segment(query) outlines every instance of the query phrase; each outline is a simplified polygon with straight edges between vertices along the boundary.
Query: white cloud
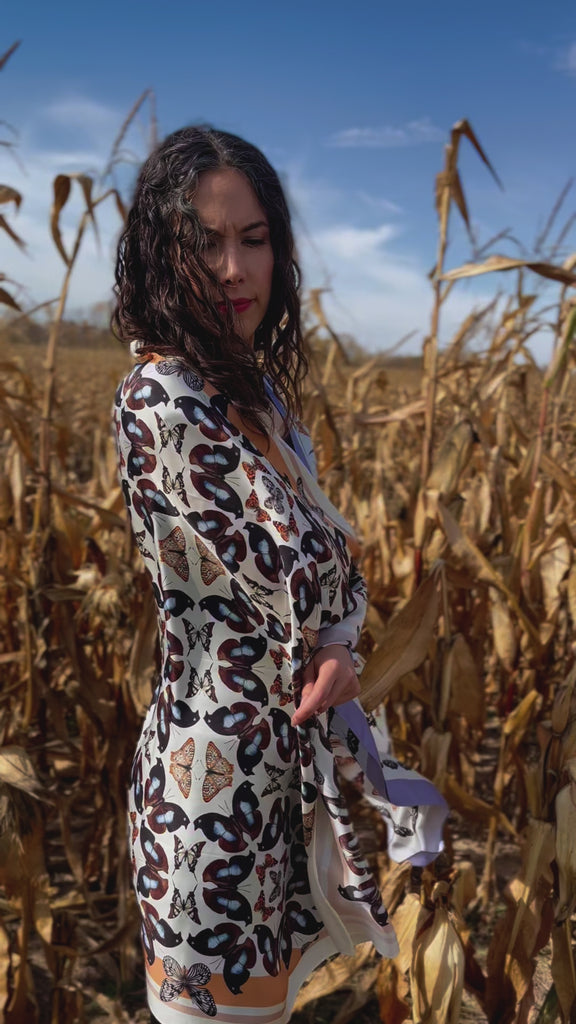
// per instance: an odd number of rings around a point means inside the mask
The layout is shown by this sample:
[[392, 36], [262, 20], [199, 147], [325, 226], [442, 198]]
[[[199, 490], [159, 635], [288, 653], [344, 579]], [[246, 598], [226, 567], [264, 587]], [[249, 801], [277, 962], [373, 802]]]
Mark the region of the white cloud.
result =
[[398, 230], [393, 225], [384, 224], [372, 229], [362, 229], [351, 226], [337, 225], [325, 229], [315, 234], [315, 243], [327, 253], [339, 258], [354, 260], [365, 257], [369, 257], [378, 251], [382, 245], [396, 237]]
[[332, 135], [328, 141], [328, 145], [340, 148], [398, 148], [443, 141], [446, 133], [433, 124], [428, 117], [409, 122], [405, 125], [400, 127], [388, 125], [377, 127], [355, 127], [343, 130]]
[[564, 71], [570, 75], [576, 76], [576, 42], [574, 42], [562, 52], [558, 60], [557, 66], [558, 70]]

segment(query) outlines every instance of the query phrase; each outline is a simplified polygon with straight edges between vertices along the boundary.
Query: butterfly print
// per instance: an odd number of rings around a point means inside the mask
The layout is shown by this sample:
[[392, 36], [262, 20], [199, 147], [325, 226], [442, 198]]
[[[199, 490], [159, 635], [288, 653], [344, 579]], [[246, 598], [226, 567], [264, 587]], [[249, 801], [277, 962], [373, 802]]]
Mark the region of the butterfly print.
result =
[[284, 875], [282, 870], [275, 871], [270, 869], [270, 880], [273, 886], [272, 891], [269, 898], [271, 903], [275, 903], [280, 897]]
[[168, 862], [166, 854], [161, 845], [156, 842], [156, 836], [142, 824], [140, 831], [140, 843], [146, 862], [138, 871], [136, 883], [137, 891], [147, 898], [162, 899], [168, 889], [168, 879], [161, 876], [168, 871]]
[[185, 506], [189, 507], [184, 480], [183, 471], [177, 471], [173, 478], [170, 474], [167, 468], [163, 466], [162, 482], [164, 490], [166, 494], [175, 493]]
[[213, 997], [209, 990], [201, 986], [207, 985], [211, 978], [211, 972], [207, 966], [200, 963], [194, 964], [187, 968], [181, 967], [177, 961], [171, 956], [165, 956], [162, 961], [166, 975], [160, 988], [160, 999], [165, 1002], [171, 1002], [185, 991], [202, 1012], [211, 1017], [216, 1016], [217, 1008]]
[[206, 845], [205, 841], [197, 842], [187, 849], [178, 836], [174, 836], [174, 866], [176, 870], [183, 864], [186, 863], [190, 871], [195, 875], [196, 867], [202, 851]]
[[280, 573], [285, 571], [279, 549], [269, 534], [261, 525], [247, 521], [245, 525], [249, 540], [249, 546], [255, 556], [254, 560], [257, 568], [263, 577], [269, 581], [278, 583], [280, 579]]
[[287, 796], [282, 799], [282, 797], [277, 797], [269, 814], [269, 819], [264, 827], [261, 840], [258, 844], [258, 850], [262, 852], [273, 849], [277, 845], [282, 837], [287, 844], [289, 842], [290, 832], [290, 802]]
[[128, 475], [131, 480], [143, 475], [153, 473], [156, 468], [157, 462], [156, 457], [153, 453], [154, 449], [154, 436], [145, 423], [130, 412], [122, 412], [122, 428], [131, 445], [126, 464]]
[[361, 883], [357, 886], [351, 885], [343, 886], [339, 885], [338, 890], [343, 897], [349, 901], [365, 903], [369, 906], [371, 915], [377, 924], [384, 926], [388, 923], [388, 914], [382, 903], [381, 894], [374, 879], [371, 875], [367, 880]]
[[233, 994], [237, 994], [242, 991], [241, 986], [248, 980], [250, 972], [256, 961], [256, 952], [253, 940], [247, 939], [240, 944], [239, 940], [243, 933], [239, 926], [230, 921], [223, 924], [218, 924], [212, 929], [205, 929], [196, 934], [189, 936], [188, 941], [194, 950], [202, 955], [213, 957], [222, 957], [224, 961], [224, 967], [223, 974], [226, 985]]
[[243, 696], [248, 700], [254, 701], [262, 705], [268, 705], [268, 691], [264, 682], [254, 673], [242, 666], [238, 667], [227, 667], [221, 666], [218, 671], [221, 681], [230, 689], [235, 692], [242, 692]]
[[238, 602], [233, 600], [211, 595], [201, 599], [200, 604], [201, 611], [208, 611], [213, 618], [220, 622], [224, 622], [233, 631], [239, 633], [248, 633], [254, 631], [255, 627], [246, 615], [243, 609], [238, 607]]
[[178, 374], [183, 380], [187, 387], [194, 391], [200, 391], [203, 387], [203, 379], [189, 369], [181, 360], [168, 358], [156, 363], [156, 371], [162, 375]]
[[139, 834], [139, 829], [136, 824], [137, 818], [136, 812], [132, 811], [129, 814], [131, 825], [131, 843], [134, 844]]
[[214, 702], [218, 701], [215, 690], [214, 683], [210, 669], [206, 669], [203, 676], [201, 678], [196, 668], [191, 667], [186, 695], [186, 699], [194, 698], [200, 692], [204, 692]]
[[332, 556], [332, 552], [330, 547], [323, 535], [316, 528], [305, 532], [302, 536], [300, 543], [301, 549], [304, 554], [314, 558], [317, 564], [325, 563], [331, 560]]
[[268, 607], [271, 611], [273, 607], [268, 598], [274, 594], [274, 590], [255, 581], [243, 574], [243, 579], [250, 589], [253, 599], [259, 606]]
[[256, 865], [255, 870], [257, 876], [262, 887], [264, 886], [265, 879], [267, 870], [276, 866], [278, 863], [277, 859], [273, 857], [270, 853], [266, 853], [266, 854], [263, 864]]
[[254, 841], [262, 830], [262, 815], [258, 808], [258, 800], [252, 789], [252, 784], [248, 780], [239, 786], [234, 793], [232, 800], [233, 815], [226, 817], [218, 813], [204, 813], [194, 820], [194, 827], [200, 829], [210, 840], [218, 842], [221, 849], [228, 853], [240, 852], [247, 848], [247, 844], [244, 834]]
[[282, 788], [280, 780], [286, 773], [287, 769], [279, 768], [274, 765], [264, 762], [264, 768], [271, 781], [266, 785], [262, 791], [262, 795], [265, 796], [272, 794], [278, 791]]
[[184, 671], [183, 646], [181, 641], [178, 636], [166, 628], [164, 632], [164, 641], [167, 654], [164, 665], [164, 676], [172, 682], [177, 681]]
[[268, 476], [263, 476], [261, 480], [269, 493], [269, 497], [264, 500], [264, 504], [265, 508], [272, 510], [278, 515], [283, 514], [285, 509], [284, 502], [284, 492]]
[[131, 388], [126, 396], [126, 403], [128, 407], [133, 410], [140, 410], [146, 407], [153, 407], [159, 404], [166, 404], [169, 400], [169, 396], [167, 392], [158, 381], [146, 378], [142, 378], [141, 380], [136, 382], [133, 388]]
[[296, 732], [291, 723], [289, 715], [280, 708], [272, 707], [270, 710], [273, 732], [277, 739], [276, 744], [276, 748], [281, 760], [288, 764], [292, 762], [292, 757], [293, 753], [296, 748]]
[[165, 751], [170, 741], [171, 727], [173, 725], [183, 728], [191, 728], [199, 719], [199, 712], [191, 709], [188, 703], [182, 700], [174, 700], [171, 686], [167, 685], [158, 698], [156, 713], [157, 719], [157, 728], [158, 748], [161, 754]]
[[362, 853], [357, 836], [351, 832], [338, 835], [339, 844], [346, 859], [349, 868], [354, 874], [361, 875], [366, 874], [366, 863], [358, 863], [363, 861]]
[[145, 785], [144, 796], [148, 824], [153, 832], [157, 834], [162, 834], [167, 831], [173, 832], [188, 825], [190, 820], [185, 812], [178, 804], [164, 800], [165, 780], [164, 766], [158, 757], [156, 765], [151, 768]]
[[142, 918], [142, 939], [147, 959], [150, 965], [154, 964], [156, 954], [154, 944], [155, 940], [164, 947], [173, 948], [181, 944], [183, 940], [182, 932], [175, 932], [165, 919], [161, 918], [158, 912], [153, 905], [142, 899], [140, 903]]
[[299, 535], [299, 531], [293, 515], [291, 513], [288, 524], [286, 524], [280, 521], [273, 521], [273, 525], [284, 541], [288, 543], [292, 534], [297, 538]]
[[200, 921], [195, 897], [193, 892], [189, 892], [184, 901], [178, 888], [174, 886], [173, 895], [168, 916], [169, 920], [185, 912], [195, 924], [199, 925]]
[[250, 904], [247, 899], [239, 890], [241, 883], [245, 881], [251, 872], [255, 862], [255, 853], [244, 856], [240, 855], [233, 856], [225, 860], [217, 860], [208, 865], [203, 872], [203, 882], [212, 883], [214, 888], [204, 888], [203, 893], [204, 902], [216, 913], [225, 914], [229, 919], [250, 924], [252, 920], [252, 914]]
[[235, 471], [240, 461], [240, 450], [234, 443], [230, 448], [217, 444], [211, 446], [203, 444], [198, 445], [191, 449], [189, 457], [190, 463], [195, 464], [207, 470], [212, 474], [223, 476]]
[[338, 566], [334, 565], [320, 576], [320, 585], [323, 587], [327, 587], [329, 592], [328, 601], [330, 606], [333, 605], [337, 590], [338, 584], [340, 583]]
[[243, 511], [243, 506], [234, 488], [226, 481], [215, 474], [190, 471], [190, 481], [198, 493], [207, 500], [216, 504], [217, 508], [233, 514], [237, 519], [242, 517]]
[[273, 661], [278, 671], [281, 671], [284, 661], [290, 662], [290, 656], [287, 651], [283, 648], [279, 646], [278, 650], [270, 649], [269, 654]]
[[157, 585], [155, 581], [152, 581], [152, 587], [158, 608], [163, 611], [167, 622], [171, 616], [178, 617], [182, 616], [185, 611], [194, 609], [195, 605], [195, 601], [184, 591], [176, 589], [169, 589], [163, 590]]
[[197, 550], [200, 556], [200, 573], [202, 581], [205, 586], [209, 586], [221, 575], [225, 575], [225, 569], [218, 559], [214, 557], [204, 543], [198, 538], [196, 538], [196, 544]]
[[206, 772], [202, 785], [202, 797], [205, 802], [209, 802], [223, 790], [233, 784], [233, 766], [222, 754], [218, 748], [213, 742], [209, 740], [206, 752]]
[[251, 511], [255, 511], [257, 522], [269, 522], [271, 518], [269, 514], [261, 507], [260, 500], [254, 489], [245, 501], [245, 507]]
[[238, 764], [245, 775], [252, 775], [254, 768], [262, 759], [264, 750], [268, 747], [270, 740], [270, 728], [266, 720], [254, 721], [258, 711], [253, 705], [246, 702], [235, 702], [229, 708], [222, 707], [213, 712], [204, 715], [204, 719], [210, 728], [220, 735], [238, 737], [238, 744], [237, 756]]
[[218, 411], [205, 405], [199, 400], [191, 396], [183, 395], [176, 398], [174, 402], [175, 407], [181, 410], [188, 421], [198, 427], [203, 436], [213, 441], [227, 441], [228, 433], [222, 424], [222, 419]]
[[262, 462], [258, 458], [254, 458], [251, 463], [246, 462], [242, 462], [242, 468], [246, 474], [252, 487], [254, 486], [257, 471], [259, 470], [265, 472], [266, 468]]
[[266, 638], [259, 636], [254, 637], [244, 636], [238, 639], [231, 638], [223, 642], [219, 647], [217, 653], [218, 659], [229, 663], [237, 667], [245, 667], [250, 668], [264, 657], [267, 650]]
[[271, 640], [283, 642], [289, 642], [291, 635], [291, 627], [289, 623], [285, 625], [275, 616], [269, 613], [266, 617], [266, 631], [267, 635]]
[[264, 922], [273, 914], [276, 908], [272, 905], [268, 907], [265, 902], [265, 895], [263, 890], [262, 890], [254, 906], [255, 912], [260, 914]]
[[187, 620], [183, 619], [184, 626], [189, 646], [189, 651], [194, 650], [199, 643], [205, 652], [210, 650], [210, 643], [214, 626], [214, 622], [206, 622], [199, 628], [195, 626]]
[[179, 578], [186, 583], [190, 577], [190, 567], [186, 554], [187, 544], [180, 526], [174, 526], [168, 537], [159, 541], [160, 549], [160, 561], [171, 567]]
[[285, 691], [282, 687], [282, 676], [278, 673], [270, 689], [271, 694], [277, 697], [281, 707], [293, 702], [293, 694], [289, 691]]
[[181, 793], [186, 799], [190, 795], [191, 783], [191, 767], [193, 762], [195, 750], [195, 744], [193, 738], [191, 737], [185, 741], [180, 749], [170, 754], [170, 772], [176, 780]]
[[187, 428], [187, 424], [180, 422], [171, 427], [168, 426], [159, 414], [155, 411], [155, 416], [158, 428], [161, 444], [161, 450], [171, 445], [179, 455], [181, 453], [183, 442]]

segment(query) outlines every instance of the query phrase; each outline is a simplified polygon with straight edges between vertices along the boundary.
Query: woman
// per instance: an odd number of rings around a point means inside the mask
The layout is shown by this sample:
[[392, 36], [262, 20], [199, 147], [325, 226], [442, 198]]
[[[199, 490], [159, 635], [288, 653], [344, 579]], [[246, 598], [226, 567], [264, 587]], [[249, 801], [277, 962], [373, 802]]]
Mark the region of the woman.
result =
[[118, 254], [116, 331], [135, 345], [139, 361], [118, 389], [115, 411], [121, 479], [134, 533], [152, 579], [162, 640], [162, 671], [133, 762], [130, 796], [132, 864], [141, 913], [150, 1009], [161, 1024], [202, 1020], [286, 1022], [298, 988], [316, 965], [337, 951], [353, 953], [354, 944], [371, 938], [384, 956], [398, 949], [378, 889], [362, 857], [338, 785], [338, 770], [362, 784], [388, 820], [391, 855], [424, 864], [438, 852], [445, 806], [431, 785], [387, 756], [386, 744], [362, 714], [353, 654], [365, 612], [365, 587], [350, 554], [358, 548], [351, 529], [317, 487], [308, 437], [298, 423], [300, 384], [305, 369], [298, 294], [299, 276], [288, 209], [277, 175], [260, 151], [232, 134], [194, 126], [170, 135], [144, 164]]

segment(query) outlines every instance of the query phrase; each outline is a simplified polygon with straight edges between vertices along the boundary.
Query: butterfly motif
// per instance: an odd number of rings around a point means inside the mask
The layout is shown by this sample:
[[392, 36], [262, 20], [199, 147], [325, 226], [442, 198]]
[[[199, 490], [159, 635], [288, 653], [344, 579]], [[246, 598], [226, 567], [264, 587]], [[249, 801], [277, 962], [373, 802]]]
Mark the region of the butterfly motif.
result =
[[245, 502], [245, 507], [251, 511], [256, 512], [256, 519], [258, 523], [269, 522], [271, 518], [266, 510], [262, 508], [257, 494], [255, 490], [252, 490]]
[[258, 605], [263, 606], [272, 610], [273, 606], [267, 599], [269, 597], [274, 593], [274, 590], [259, 583], [242, 574], [244, 582], [249, 586], [253, 598]]
[[280, 780], [284, 775], [287, 770], [264, 762], [264, 767], [270, 780], [262, 791], [262, 796], [270, 795], [280, 790], [281, 786]]
[[310, 893], [310, 888], [308, 876], [308, 858], [303, 844], [292, 842], [290, 849], [290, 874], [287, 881], [286, 890], [288, 900], [295, 894], [299, 894], [306, 895]]
[[348, 900], [354, 902], [359, 902], [369, 904], [371, 915], [378, 925], [385, 926], [388, 922], [388, 914], [382, 903], [381, 895], [374, 878], [370, 877], [357, 886], [351, 885], [344, 886], [338, 885], [338, 890], [343, 897]]
[[245, 529], [248, 535], [249, 545], [255, 556], [254, 560], [258, 570], [268, 582], [278, 583], [280, 579], [280, 573], [286, 570], [278, 547], [268, 532], [258, 523], [246, 522]]
[[262, 834], [262, 838], [258, 845], [258, 851], [264, 852], [272, 849], [278, 842], [282, 835], [287, 845], [290, 841], [290, 801], [287, 795], [283, 800], [279, 796], [275, 801], [269, 814], [269, 819], [264, 828]]
[[160, 561], [170, 566], [183, 581], [187, 582], [189, 578], [189, 565], [186, 556], [186, 542], [184, 534], [180, 526], [176, 526], [166, 538], [159, 540], [160, 557]]
[[278, 516], [284, 512], [284, 495], [282, 490], [274, 482], [270, 477], [263, 476], [263, 483], [270, 496], [264, 500], [264, 507], [274, 511]]
[[151, 768], [145, 783], [144, 800], [147, 811], [147, 820], [151, 830], [157, 834], [162, 834], [166, 831], [173, 832], [188, 825], [190, 820], [183, 809], [175, 803], [168, 802], [164, 800], [165, 780], [165, 773], [161, 760], [158, 758], [155, 766]]
[[199, 721], [199, 712], [194, 710], [183, 700], [174, 700], [171, 686], [167, 685], [158, 698], [156, 713], [157, 719], [157, 726], [158, 748], [162, 754], [166, 749], [170, 739], [171, 726], [190, 728]]
[[222, 417], [213, 406], [207, 406], [198, 399], [187, 395], [182, 395], [175, 398], [174, 405], [182, 411], [187, 420], [197, 426], [202, 434], [210, 440], [217, 441], [228, 441], [229, 434], [222, 424]]
[[269, 653], [278, 671], [281, 671], [282, 667], [284, 661], [290, 662], [290, 656], [287, 651], [283, 648], [279, 646], [278, 650], [274, 649], [270, 649]]
[[269, 868], [275, 867], [278, 863], [277, 859], [273, 857], [270, 853], [267, 852], [263, 863], [256, 866], [255, 871], [261, 886], [263, 887], [265, 882], [266, 872]]
[[270, 881], [272, 882], [273, 888], [269, 898], [271, 903], [275, 903], [280, 896], [282, 887], [283, 877], [283, 871], [281, 870], [275, 871], [271, 869], [270, 872]]
[[254, 910], [261, 915], [264, 922], [275, 912], [275, 906], [266, 906], [264, 892], [262, 889], [254, 906]]
[[316, 649], [319, 638], [319, 631], [311, 629], [311, 628], [305, 625], [302, 628], [303, 652], [303, 659], [306, 660]]
[[[362, 853], [357, 835], [352, 832], [348, 832], [338, 835], [339, 844], [343, 852], [348, 867], [354, 874], [361, 875], [366, 874], [366, 866], [362, 859]], [[358, 864], [359, 858], [363, 863]]]
[[315, 808], [311, 808], [313, 809], [307, 812], [302, 815], [302, 820], [304, 836], [304, 841], [306, 848], [310, 843], [312, 838], [315, 815]]
[[222, 642], [218, 649], [217, 654], [218, 659], [229, 663], [237, 667], [245, 667], [250, 668], [257, 662], [263, 658], [266, 653], [267, 647], [266, 638], [259, 636], [244, 636], [237, 639], [231, 638]]
[[266, 617], [266, 633], [271, 640], [283, 642], [288, 642], [291, 637], [291, 627], [289, 623], [283, 624], [277, 617], [270, 613], [268, 613]]
[[223, 789], [233, 784], [233, 766], [222, 754], [218, 748], [213, 742], [209, 740], [206, 751], [206, 772], [202, 785], [202, 795], [204, 802], [209, 802]]
[[197, 842], [187, 849], [178, 836], [174, 836], [174, 866], [176, 870], [185, 862], [191, 872], [195, 875], [195, 871], [199, 858], [206, 843], [205, 841]]
[[170, 443], [173, 446], [177, 454], [181, 453], [184, 438], [187, 427], [186, 423], [179, 423], [169, 427], [156, 411], [155, 416], [157, 422], [161, 444], [161, 449], [167, 448]]
[[142, 939], [148, 963], [153, 966], [156, 956], [154, 946], [154, 940], [158, 941], [162, 946], [172, 948], [182, 943], [182, 934], [175, 932], [165, 919], [161, 919], [157, 910], [143, 899], [140, 904], [142, 916]]
[[190, 451], [189, 458], [190, 463], [198, 465], [212, 474], [223, 476], [236, 471], [240, 458], [240, 449], [234, 444], [229, 447], [217, 444], [210, 446], [201, 444], [196, 446]]
[[203, 379], [190, 370], [182, 360], [164, 358], [159, 363], [155, 364], [156, 372], [165, 375], [177, 374], [181, 376], [187, 386], [194, 391], [200, 391], [203, 387]]
[[246, 462], [242, 462], [242, 467], [251, 485], [253, 488], [257, 470], [265, 471], [266, 468], [258, 458], [254, 458], [251, 463]]
[[190, 675], [186, 697], [188, 699], [195, 696], [201, 691], [205, 692], [212, 701], [217, 702], [217, 697], [210, 669], [205, 670], [203, 677], [201, 677], [197, 669], [192, 666], [190, 669]]
[[164, 610], [166, 622], [171, 616], [180, 617], [185, 611], [194, 609], [195, 603], [188, 593], [182, 590], [174, 589], [169, 589], [163, 590], [157, 585], [155, 581], [152, 581], [152, 587], [158, 608]]
[[139, 551], [143, 558], [153, 558], [151, 551], [145, 546], [146, 531], [145, 530], [137, 532], [134, 534]]
[[193, 762], [195, 750], [195, 744], [193, 738], [189, 737], [185, 742], [180, 749], [170, 754], [170, 764], [169, 771], [176, 780], [181, 793], [186, 799], [189, 797], [191, 786], [191, 767]]
[[133, 410], [139, 410], [145, 407], [153, 407], [159, 404], [166, 404], [170, 401], [170, 397], [162, 385], [157, 381], [143, 377], [134, 382], [132, 386], [127, 393], [126, 398], [126, 405]]
[[135, 811], [130, 811], [129, 814], [131, 825], [131, 843], [134, 844], [137, 838], [139, 833], [139, 829], [136, 823], [137, 819], [137, 815]]
[[217, 1008], [213, 997], [209, 990], [201, 986], [207, 985], [212, 976], [210, 969], [204, 964], [198, 963], [187, 968], [181, 967], [177, 961], [171, 956], [165, 956], [162, 962], [166, 976], [160, 988], [160, 999], [164, 1002], [170, 1002], [186, 991], [192, 1000], [204, 1014], [212, 1017], [216, 1016]]
[[153, 452], [155, 446], [153, 434], [145, 423], [137, 418], [134, 413], [123, 410], [121, 414], [121, 422], [124, 435], [129, 439], [131, 446], [127, 458], [127, 467], [128, 477], [132, 480], [144, 473], [150, 474], [155, 470], [157, 462], [156, 457]]
[[242, 942], [237, 941], [243, 936], [242, 928], [231, 922], [216, 925], [214, 929], [205, 929], [189, 937], [188, 941], [195, 951], [206, 956], [221, 956], [224, 962], [223, 977], [228, 988], [234, 995], [241, 992], [241, 986], [248, 980], [250, 973], [256, 962], [256, 949], [252, 939], [246, 939]]
[[189, 892], [184, 901], [178, 888], [174, 886], [174, 891], [168, 915], [168, 919], [172, 919], [182, 913], [186, 913], [195, 924], [199, 925], [200, 921], [194, 892]]
[[250, 924], [252, 920], [251, 906], [246, 898], [239, 890], [241, 883], [245, 881], [252, 870], [256, 854], [251, 853], [244, 856], [238, 855], [210, 863], [203, 872], [203, 881], [212, 884], [214, 888], [203, 888], [203, 897], [205, 904], [216, 913], [226, 915], [229, 919]]
[[237, 762], [245, 775], [252, 775], [254, 767], [262, 760], [263, 752], [268, 746], [270, 742], [270, 729], [266, 720], [262, 719], [258, 722], [253, 721], [260, 711], [252, 705], [246, 702], [235, 702], [229, 707], [220, 707], [212, 713], [205, 713], [204, 718], [209, 728], [220, 735], [238, 737], [237, 752]]
[[282, 677], [279, 673], [275, 678], [275, 679], [270, 688], [271, 694], [278, 697], [279, 703], [281, 707], [289, 703], [293, 702], [293, 694], [289, 691], [285, 691], [282, 687]]
[[301, 627], [305, 624], [318, 604], [320, 597], [319, 590], [308, 577], [303, 568], [299, 568], [293, 574], [290, 581], [290, 590], [292, 598], [292, 607]]
[[251, 783], [247, 781], [239, 786], [234, 793], [232, 803], [233, 814], [228, 817], [218, 813], [206, 813], [194, 819], [194, 827], [203, 831], [207, 838], [218, 843], [221, 849], [227, 853], [242, 852], [248, 845], [244, 837], [245, 833], [253, 842], [262, 831], [262, 815], [258, 807], [258, 799], [252, 791]]
[[167, 649], [167, 655], [165, 660], [163, 676], [172, 682], [178, 680], [184, 671], [183, 650], [183, 646], [180, 638], [166, 627], [164, 633], [164, 644]]
[[272, 719], [272, 728], [277, 740], [276, 744], [276, 748], [281, 759], [284, 763], [289, 764], [292, 762], [292, 755], [296, 747], [296, 732], [294, 728], [291, 724], [290, 716], [283, 710], [277, 707], [270, 708], [270, 716]]
[[299, 531], [294, 518], [293, 514], [290, 514], [288, 525], [280, 521], [273, 521], [273, 525], [286, 543], [289, 541], [291, 535], [294, 534], [297, 538], [299, 535]]
[[184, 481], [183, 471], [177, 471], [173, 478], [170, 474], [166, 466], [164, 466], [162, 476], [162, 485], [166, 494], [173, 492], [177, 495], [184, 505], [189, 506]]
[[329, 561], [333, 557], [333, 553], [323, 534], [317, 528], [306, 531], [303, 535], [301, 541], [301, 549], [304, 554], [313, 558], [319, 564]]
[[246, 699], [264, 705], [268, 705], [268, 691], [266, 685], [260, 677], [243, 666], [237, 667], [230, 667], [220, 666], [218, 671], [222, 682], [230, 689], [235, 692], [241, 692]]
[[238, 601], [211, 594], [201, 599], [199, 606], [202, 611], [208, 611], [211, 617], [218, 621], [226, 623], [230, 630], [239, 633], [249, 633], [254, 631], [255, 627], [247, 615], [244, 607], [240, 607]]
[[243, 505], [236, 491], [227, 481], [217, 474], [204, 471], [200, 472], [190, 471], [190, 478], [192, 485], [203, 498], [215, 504], [217, 508], [233, 514], [238, 520], [243, 514]]
[[333, 565], [332, 567], [320, 576], [320, 586], [329, 588], [329, 605], [332, 606], [336, 595], [340, 579], [339, 574], [339, 569], [337, 565]]
[[143, 824], [140, 830], [140, 844], [146, 863], [138, 869], [136, 884], [137, 891], [146, 898], [159, 899], [164, 897], [168, 889], [168, 879], [162, 876], [168, 871], [168, 862], [166, 854], [162, 846], [156, 842], [154, 834]]
[[189, 646], [189, 651], [195, 648], [199, 643], [205, 652], [209, 651], [212, 634], [214, 627], [214, 622], [206, 622], [199, 628], [196, 627], [186, 619], [183, 619], [184, 626]]
[[200, 558], [200, 573], [202, 581], [205, 586], [209, 586], [221, 575], [225, 575], [225, 570], [217, 558], [215, 558], [200, 538], [196, 538], [196, 545]]

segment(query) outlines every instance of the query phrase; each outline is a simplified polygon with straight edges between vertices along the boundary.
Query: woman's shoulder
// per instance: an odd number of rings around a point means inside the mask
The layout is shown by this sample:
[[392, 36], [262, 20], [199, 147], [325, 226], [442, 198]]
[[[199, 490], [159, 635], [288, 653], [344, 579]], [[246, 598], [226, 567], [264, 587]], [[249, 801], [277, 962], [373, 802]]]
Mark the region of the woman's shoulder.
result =
[[139, 404], [148, 406], [163, 405], [170, 405], [183, 396], [194, 396], [201, 401], [209, 401], [203, 380], [184, 359], [177, 357], [162, 357], [137, 362], [119, 384], [116, 395], [116, 407], [127, 405], [131, 408]]

